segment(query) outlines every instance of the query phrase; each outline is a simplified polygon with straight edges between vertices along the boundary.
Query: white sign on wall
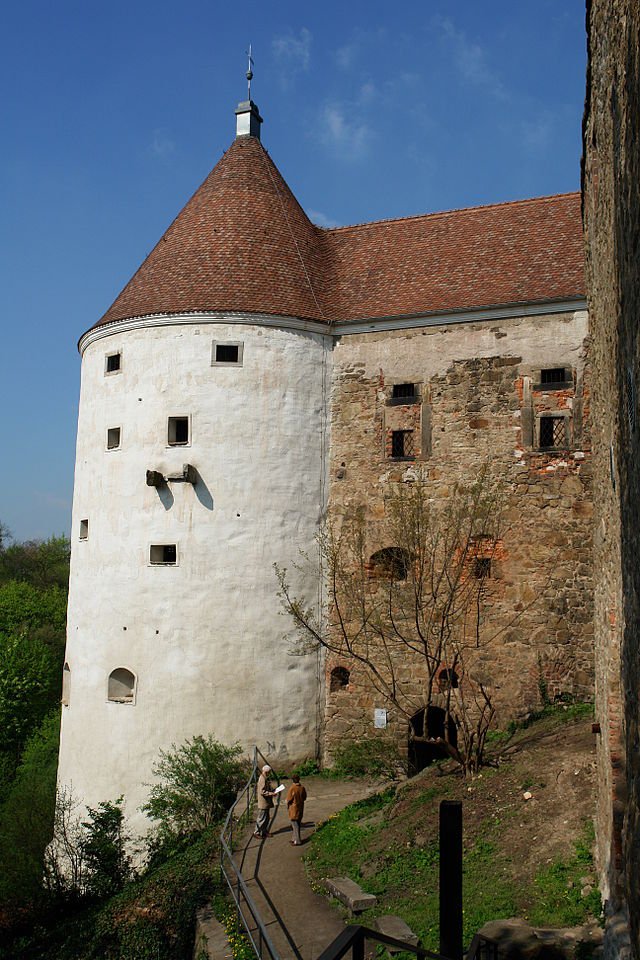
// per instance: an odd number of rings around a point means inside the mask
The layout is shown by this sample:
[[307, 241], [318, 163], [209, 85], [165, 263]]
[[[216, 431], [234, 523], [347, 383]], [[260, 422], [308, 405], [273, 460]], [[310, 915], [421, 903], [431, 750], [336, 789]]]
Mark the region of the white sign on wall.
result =
[[374, 727], [380, 729], [385, 729], [387, 725], [387, 710], [382, 708], [374, 708]]

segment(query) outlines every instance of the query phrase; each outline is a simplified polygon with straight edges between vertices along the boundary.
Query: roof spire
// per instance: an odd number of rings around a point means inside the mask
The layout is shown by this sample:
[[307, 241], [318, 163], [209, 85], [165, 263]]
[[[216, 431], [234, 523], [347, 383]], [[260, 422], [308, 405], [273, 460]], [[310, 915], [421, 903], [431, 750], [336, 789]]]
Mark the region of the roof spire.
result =
[[251, 81], [253, 77], [253, 72], [252, 68], [254, 62], [252, 58], [252, 47], [250, 42], [248, 53], [248, 68], [246, 76], [248, 83], [248, 94], [247, 99], [250, 103], [251, 99]]
[[260, 139], [260, 125], [262, 122], [258, 109], [251, 99], [251, 81], [253, 78], [253, 68], [252, 48], [250, 43], [248, 53], [248, 68], [246, 74], [248, 89], [247, 100], [239, 103], [235, 112], [237, 120], [236, 131], [236, 138], [250, 136]]

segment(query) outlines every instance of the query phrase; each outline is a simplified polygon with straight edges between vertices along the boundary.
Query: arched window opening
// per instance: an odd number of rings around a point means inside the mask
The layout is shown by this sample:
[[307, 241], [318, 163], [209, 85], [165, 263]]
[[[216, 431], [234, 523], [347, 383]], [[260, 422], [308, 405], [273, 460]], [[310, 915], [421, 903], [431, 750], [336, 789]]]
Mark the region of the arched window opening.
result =
[[369, 577], [374, 578], [402, 581], [406, 580], [410, 569], [410, 556], [409, 552], [399, 547], [386, 547], [376, 552], [371, 556], [368, 567]]
[[108, 687], [108, 700], [120, 703], [133, 703], [135, 694], [136, 678], [132, 672], [125, 668], [117, 668], [109, 674]]
[[63, 669], [61, 703], [66, 706], [69, 706], [70, 694], [70, 669], [69, 664], [65, 662]]
[[[408, 773], [410, 777], [436, 761], [446, 758], [448, 754], [444, 744], [430, 741], [445, 740], [445, 729], [446, 713], [444, 709], [434, 706], [430, 706], [417, 712], [410, 720], [408, 735]], [[448, 724], [448, 740], [453, 746], [457, 746], [457, 730], [453, 720], [449, 715]], [[416, 739], [427, 736], [428, 740]]]
[[456, 689], [459, 685], [459, 679], [456, 670], [445, 667], [443, 667], [438, 674], [437, 678], [440, 689], [444, 691], [448, 689]]
[[331, 671], [330, 684], [330, 692], [333, 693], [347, 688], [350, 680], [350, 671], [343, 667], [336, 667]]

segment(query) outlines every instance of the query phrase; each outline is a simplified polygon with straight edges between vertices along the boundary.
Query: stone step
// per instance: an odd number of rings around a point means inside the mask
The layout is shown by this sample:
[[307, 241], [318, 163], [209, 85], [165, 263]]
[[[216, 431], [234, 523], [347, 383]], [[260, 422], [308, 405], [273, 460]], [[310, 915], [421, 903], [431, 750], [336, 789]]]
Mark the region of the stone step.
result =
[[336, 877], [334, 878], [325, 878], [324, 883], [329, 893], [346, 906], [353, 915], [376, 905], [377, 900], [375, 896], [364, 892], [358, 884], [347, 877]]
[[[402, 918], [394, 915], [385, 915], [376, 918], [373, 922], [373, 928], [384, 935], [414, 946], [419, 946], [419, 938], [411, 929]], [[400, 949], [388, 945], [386, 948], [390, 954], [397, 953]]]

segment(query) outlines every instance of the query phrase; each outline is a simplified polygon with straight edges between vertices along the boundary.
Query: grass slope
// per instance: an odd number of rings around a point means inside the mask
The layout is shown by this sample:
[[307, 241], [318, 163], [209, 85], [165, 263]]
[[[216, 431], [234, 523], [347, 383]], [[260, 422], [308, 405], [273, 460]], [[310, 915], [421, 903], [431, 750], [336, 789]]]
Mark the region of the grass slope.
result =
[[[311, 882], [320, 886], [323, 877], [347, 875], [378, 897], [377, 907], [358, 916], [366, 926], [379, 914], [401, 915], [429, 950], [438, 948], [438, 806], [441, 799], [462, 799], [464, 820], [464, 940], [467, 945], [476, 931], [488, 920], [519, 916], [538, 926], [574, 926], [600, 916], [600, 901], [593, 874], [592, 853], [595, 768], [589, 709], [583, 706], [549, 712], [531, 726], [495, 740], [495, 767], [486, 768], [473, 781], [465, 781], [449, 764], [430, 769], [397, 789], [392, 788], [345, 809], [321, 826], [312, 839], [306, 861]], [[525, 791], [533, 795], [525, 801]]]

